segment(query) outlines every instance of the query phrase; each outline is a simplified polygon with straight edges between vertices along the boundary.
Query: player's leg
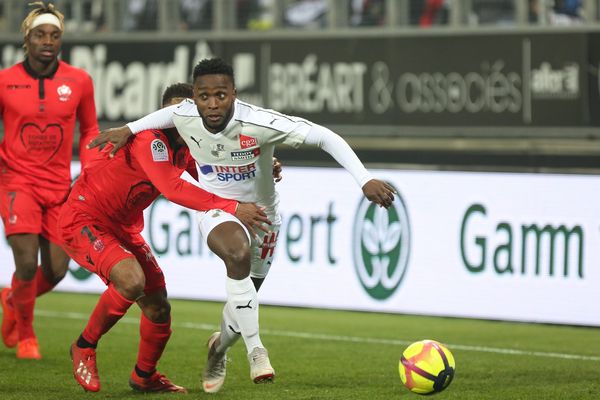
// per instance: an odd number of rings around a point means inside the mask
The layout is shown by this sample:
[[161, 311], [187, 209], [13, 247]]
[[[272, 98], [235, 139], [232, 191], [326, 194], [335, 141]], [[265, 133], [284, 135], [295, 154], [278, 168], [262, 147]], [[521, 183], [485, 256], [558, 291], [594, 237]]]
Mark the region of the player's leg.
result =
[[[272, 218], [275, 222], [268, 228], [271, 230], [268, 234], [264, 234], [259, 240], [253, 240], [251, 244], [251, 269], [250, 276], [256, 290], [258, 292], [268, 273], [272, 264], [280, 226], [280, 217]], [[240, 334], [236, 321], [229, 311], [228, 307], [224, 307], [220, 333], [214, 342], [215, 348], [217, 352], [226, 352], [228, 348], [232, 347], [239, 338]]]
[[36, 199], [33, 193], [23, 188], [12, 188], [1, 187], [0, 192], [0, 212], [4, 225], [5, 233], [12, 250], [15, 264], [15, 272], [12, 277], [11, 288], [5, 288], [2, 293], [2, 303], [4, 310], [2, 328], [3, 342], [10, 347], [17, 345], [17, 357], [37, 359], [41, 358], [33, 327], [33, 311], [35, 302], [36, 282], [34, 278], [37, 267], [39, 244], [38, 236], [42, 229], [42, 208]]
[[[36, 294], [36, 285], [35, 276], [37, 268], [37, 262], [39, 246], [38, 234], [15, 234], [8, 237], [8, 241], [12, 249], [15, 265], [15, 272], [12, 279], [10, 293], [7, 297], [7, 304], [12, 307], [14, 314], [14, 319], [18, 339], [17, 350], [17, 358], [28, 359], [40, 359], [41, 356], [33, 326], [34, 309]], [[6, 337], [11, 337], [9, 333]]]
[[231, 220], [222, 222], [214, 227], [207, 236], [207, 242], [210, 249], [224, 261], [227, 272], [226, 284], [227, 300], [227, 305], [238, 326], [249, 353], [256, 347], [263, 347], [259, 334], [258, 321], [258, 302], [256, 290], [250, 277], [250, 249], [248, 235], [240, 223]]
[[131, 257], [118, 261], [110, 270], [107, 290], [101, 295], [84, 329], [77, 340], [71, 345], [71, 353], [74, 376], [78, 383], [87, 391], [100, 391], [100, 382], [96, 362], [96, 347], [101, 338], [120, 320], [137, 298], [143, 294], [144, 278], [141, 268], [135, 258]]
[[[253, 241], [252, 251], [251, 270], [250, 274], [257, 291], [266, 277], [272, 264], [280, 226], [280, 218], [273, 218], [273, 223], [269, 228], [271, 232], [263, 234], [262, 241]], [[267, 350], [263, 348], [255, 348], [248, 356], [251, 378], [255, 383], [270, 382], [274, 379], [275, 372], [271, 364]]]
[[145, 280], [143, 271], [133, 254], [121, 245], [120, 241], [112, 230], [85, 214], [76, 211], [66, 205], [61, 212], [59, 219], [59, 235], [60, 243], [68, 254], [79, 264], [90, 271], [96, 273], [107, 285], [107, 289], [100, 297], [84, 329], [79, 337], [71, 346], [70, 350], [73, 363], [73, 375], [77, 382], [87, 391], [100, 391], [100, 382], [96, 362], [96, 348], [101, 337], [117, 323], [137, 299], [143, 295]]
[[[248, 233], [241, 223], [233, 216], [218, 210], [212, 210], [206, 213], [198, 213], [198, 219], [202, 235], [206, 238], [209, 248], [224, 261], [227, 272], [226, 285], [227, 301], [224, 308], [224, 313], [244, 339], [248, 354], [253, 352], [257, 349], [262, 349], [266, 353], [259, 334], [259, 305], [256, 289], [250, 277], [250, 241]], [[221, 351], [217, 351], [217, 346], [220, 334], [212, 334], [208, 342], [209, 351], [207, 363], [203, 373], [203, 387], [206, 392], [217, 392], [224, 382], [225, 377], [226, 347]]]
[[[7, 346], [12, 347], [17, 344], [17, 339], [20, 331], [25, 339], [21, 340], [17, 352], [18, 358], [40, 358], [39, 349], [33, 331], [33, 310], [36, 297], [48, 291], [58, 283], [66, 271], [68, 260], [64, 251], [57, 246], [50, 247], [47, 237], [57, 243], [56, 226], [58, 211], [67, 193], [63, 190], [55, 191], [29, 187], [25, 188], [4, 188], [0, 189], [0, 213], [3, 219], [7, 236], [14, 236], [9, 242], [14, 249], [16, 271], [11, 288], [4, 288], [1, 294], [2, 305], [4, 309], [2, 331], [4, 341]], [[13, 313], [13, 289], [17, 290], [16, 297], [21, 305], [19, 313]], [[53, 266], [46, 268], [37, 267], [38, 259], [38, 248], [41, 254], [42, 265], [52, 262]], [[24, 324], [17, 323], [17, 315]], [[34, 276], [30, 279], [32, 272]]]
[[130, 386], [135, 390], [143, 392], [170, 392], [187, 393], [186, 389], [173, 383], [165, 376], [159, 373], [156, 368], [162, 354], [171, 335], [171, 307], [167, 298], [167, 294], [163, 272], [157, 264], [149, 246], [144, 242], [140, 235], [136, 235], [137, 246], [128, 246], [133, 252], [141, 266], [145, 276], [144, 296], [136, 300], [142, 311], [140, 319], [140, 341], [137, 361], [129, 381]]
[[[54, 288], [64, 277], [68, 269], [70, 258], [58, 243], [60, 242], [58, 235], [58, 218], [60, 206], [48, 207], [42, 216], [42, 235], [40, 235], [40, 252], [41, 264], [36, 272], [36, 296], [41, 296]], [[47, 197], [51, 198], [51, 194], [55, 196], [55, 202], [60, 202], [62, 199], [60, 193], [47, 193]]]
[[36, 296], [38, 297], [52, 290], [64, 277], [68, 269], [70, 259], [66, 252], [61, 247], [55, 243], [51, 242], [43, 236], [40, 236], [40, 254], [41, 262], [36, 272]]

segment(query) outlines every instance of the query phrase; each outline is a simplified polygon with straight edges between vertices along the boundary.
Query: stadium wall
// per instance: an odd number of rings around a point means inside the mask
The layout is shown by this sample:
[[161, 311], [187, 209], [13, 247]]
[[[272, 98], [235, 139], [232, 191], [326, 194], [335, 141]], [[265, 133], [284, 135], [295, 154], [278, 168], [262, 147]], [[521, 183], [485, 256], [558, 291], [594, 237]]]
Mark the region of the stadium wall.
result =
[[[392, 183], [398, 190], [398, 197], [389, 211], [368, 205], [349, 174], [338, 168], [290, 168], [285, 168], [285, 179], [277, 185], [280, 195], [283, 220], [273, 267], [261, 291], [261, 301], [265, 304], [460, 317], [600, 326], [597, 305], [600, 301], [600, 245], [600, 211], [597, 206], [600, 177], [581, 175], [375, 170], [374, 174]], [[208, 250], [200, 237], [193, 213], [160, 198], [147, 211], [144, 235], [165, 272], [170, 297], [224, 301], [225, 272], [221, 261]], [[101, 281], [76, 265], [72, 265], [69, 275], [58, 286], [59, 291], [100, 292], [105, 289]], [[9, 284], [13, 267], [6, 261], [0, 272], [0, 285]], [[0, 258], [12, 260], [6, 241], [0, 243]]]
[[[501, 34], [462, 34], [414, 35], [357, 36], [329, 35], [318, 38], [307, 34], [281, 37], [225, 37], [210, 39], [187, 36], [183, 39], [155, 38], [148, 34], [141, 36], [100, 36], [87, 39], [73, 38], [64, 42], [62, 56], [67, 61], [88, 71], [94, 80], [99, 120], [118, 121], [135, 119], [159, 107], [161, 91], [170, 83], [190, 80], [193, 66], [202, 58], [218, 55], [230, 61], [234, 65], [239, 96], [251, 102], [328, 125], [367, 126], [491, 126], [512, 127], [599, 126], [600, 119], [594, 111], [599, 107], [598, 68], [600, 60], [600, 34], [593, 31], [561, 31], [505, 32]], [[21, 42], [0, 41], [1, 66], [6, 67], [22, 60]]]

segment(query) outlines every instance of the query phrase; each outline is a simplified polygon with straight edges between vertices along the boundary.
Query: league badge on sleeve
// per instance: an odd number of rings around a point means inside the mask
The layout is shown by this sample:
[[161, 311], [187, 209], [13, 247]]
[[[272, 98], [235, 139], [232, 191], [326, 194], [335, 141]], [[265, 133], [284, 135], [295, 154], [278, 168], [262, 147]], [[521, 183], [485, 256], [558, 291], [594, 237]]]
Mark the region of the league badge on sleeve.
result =
[[151, 149], [153, 161], [157, 162], [168, 161], [169, 157], [167, 147], [164, 142], [160, 139], [154, 139], [151, 143]]

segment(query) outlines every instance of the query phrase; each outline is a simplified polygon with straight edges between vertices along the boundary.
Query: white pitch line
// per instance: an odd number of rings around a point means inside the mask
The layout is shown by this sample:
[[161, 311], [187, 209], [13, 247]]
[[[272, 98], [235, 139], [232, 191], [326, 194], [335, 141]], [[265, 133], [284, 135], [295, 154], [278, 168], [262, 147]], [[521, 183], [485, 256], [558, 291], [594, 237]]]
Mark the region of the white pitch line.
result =
[[[328, 334], [265, 329], [261, 329], [262, 334], [275, 336], [299, 338], [313, 340], [319, 340], [360, 343], [406, 346], [412, 343], [412, 341], [363, 337], [334, 335]], [[600, 356], [590, 356], [574, 354], [534, 351], [521, 350], [480, 346], [476, 346], [457, 344], [446, 344], [451, 350], [458, 350], [501, 354], [523, 356], [528, 356], [589, 361], [600, 361]], [[79, 320], [87, 320], [90, 316], [82, 313], [64, 312], [58, 312], [46, 310], [36, 310], [34, 315], [43, 317], [60, 318]], [[176, 328], [182, 328], [207, 331], [219, 330], [219, 326], [212, 324], [185, 322], [175, 322], [171, 325]], [[121, 323], [134, 324], [139, 324], [139, 319], [133, 318], [125, 317], [120, 320]]]

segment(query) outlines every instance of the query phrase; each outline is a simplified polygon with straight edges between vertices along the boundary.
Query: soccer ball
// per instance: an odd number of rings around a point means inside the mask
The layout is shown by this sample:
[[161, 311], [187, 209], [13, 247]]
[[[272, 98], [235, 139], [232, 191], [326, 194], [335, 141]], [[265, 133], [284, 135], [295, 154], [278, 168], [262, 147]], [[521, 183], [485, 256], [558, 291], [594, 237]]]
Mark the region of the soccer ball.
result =
[[425, 395], [440, 392], [450, 385], [455, 373], [455, 361], [453, 356], [446, 346], [434, 340], [423, 340], [414, 343], [406, 348], [401, 357], [399, 364], [399, 369], [400, 377], [404, 385], [410, 390], [415, 393]]

